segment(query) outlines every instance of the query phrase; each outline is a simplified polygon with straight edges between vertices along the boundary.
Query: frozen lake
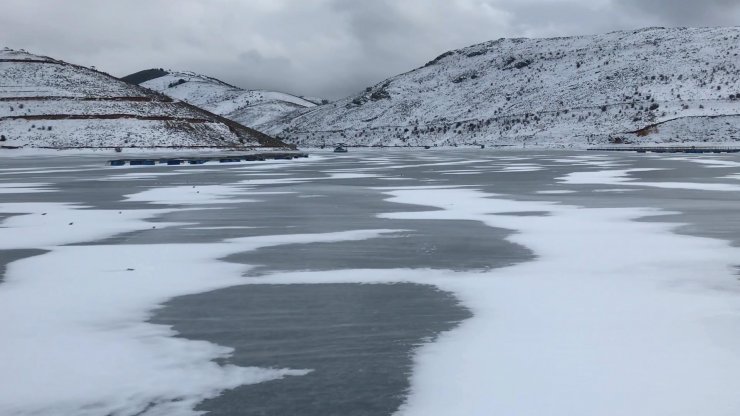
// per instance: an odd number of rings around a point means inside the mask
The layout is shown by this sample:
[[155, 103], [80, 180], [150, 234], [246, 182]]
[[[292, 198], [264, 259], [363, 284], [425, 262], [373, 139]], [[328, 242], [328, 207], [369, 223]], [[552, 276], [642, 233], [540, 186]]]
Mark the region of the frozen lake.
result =
[[377, 150], [344, 154], [316, 153], [303, 160], [193, 166], [107, 167], [103, 156], [0, 157], [0, 389], [1, 415], [187, 415], [205, 411], [213, 415], [494, 415], [735, 416], [740, 413], [740, 248], [740, 155], [662, 155], [586, 152], [407, 151]]

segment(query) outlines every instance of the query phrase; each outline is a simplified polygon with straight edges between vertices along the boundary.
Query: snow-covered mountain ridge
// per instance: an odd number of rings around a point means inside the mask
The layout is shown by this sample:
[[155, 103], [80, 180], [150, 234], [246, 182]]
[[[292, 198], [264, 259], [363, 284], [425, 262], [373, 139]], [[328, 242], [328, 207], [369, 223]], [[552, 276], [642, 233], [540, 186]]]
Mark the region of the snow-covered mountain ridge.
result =
[[257, 90], [246, 90], [226, 83], [217, 79], [191, 72], [183, 72], [159, 70], [151, 69], [121, 78], [126, 81], [131, 82], [164, 94], [174, 99], [181, 100], [225, 117], [252, 128], [258, 129], [267, 123], [272, 123], [277, 119], [297, 110], [314, 107], [319, 103], [300, 97], [280, 92]]
[[563, 147], [582, 148], [594, 145], [629, 143], [740, 143], [740, 27], [724, 28], [655, 28], [590, 36], [544, 39], [500, 39], [445, 53], [422, 67], [386, 80], [358, 94], [330, 104], [302, 111], [294, 116], [263, 127], [263, 131], [274, 134], [300, 146], [316, 146], [338, 142], [364, 146], [391, 145], [435, 145], [446, 146], [479, 144], [522, 147]]
[[182, 102], [177, 102], [168, 97], [137, 86], [133, 86], [101, 72], [47, 57], [34, 55], [24, 50], [0, 49], [0, 145], [7, 148], [28, 147], [63, 148], [188, 147], [237, 148], [252, 147], [284, 147], [282, 142], [232, 121]]

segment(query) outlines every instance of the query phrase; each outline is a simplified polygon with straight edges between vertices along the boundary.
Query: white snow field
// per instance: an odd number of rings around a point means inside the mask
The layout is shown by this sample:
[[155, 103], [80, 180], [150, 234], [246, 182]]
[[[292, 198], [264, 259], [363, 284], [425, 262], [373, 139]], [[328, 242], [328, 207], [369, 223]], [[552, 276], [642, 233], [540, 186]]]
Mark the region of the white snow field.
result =
[[223, 116], [249, 127], [259, 130], [263, 125], [270, 124], [296, 110], [315, 107], [320, 100], [315, 102], [289, 94], [274, 91], [256, 90], [246, 90], [223, 82], [213, 78], [191, 72], [165, 71], [161, 76], [144, 82], [138, 85], [157, 91], [175, 99], [184, 101], [209, 111]]
[[299, 146], [329, 146], [341, 142], [354, 146], [463, 146], [480, 145], [519, 148], [583, 148], [608, 145], [737, 145], [740, 137], [739, 59], [740, 27], [711, 28], [651, 28], [594, 35], [543, 39], [516, 38], [495, 40], [444, 53], [421, 67], [387, 79], [345, 98], [329, 104], [300, 110], [261, 128]]
[[2, 146], [10, 149], [0, 149], [5, 153], [22, 148], [70, 149], [157, 148], [240, 148], [250, 147], [282, 148], [286, 145], [263, 134], [196, 107], [174, 100], [150, 90], [129, 84], [102, 72], [43, 56], [4, 48], [0, 52], [0, 126]]
[[[0, 414], [16, 416], [79, 415], [153, 416], [199, 414], [195, 406], [231, 388], [273, 380], [275, 390], [286, 377], [310, 377], [311, 368], [272, 368], [240, 367], [223, 362], [234, 350], [210, 342], [179, 337], [172, 328], [147, 322], [171, 298], [247, 284], [410, 283], [433, 285], [456, 296], [474, 317], [416, 348], [410, 390], [396, 416], [504, 415], [551, 416], [735, 416], [740, 414], [740, 285], [737, 278], [740, 249], [727, 240], [679, 233], [680, 222], [670, 220], [682, 192], [685, 198], [733, 203], [740, 186], [725, 177], [737, 169], [738, 156], [708, 157], [703, 161], [616, 154], [515, 154], [444, 152], [423, 154], [368, 152], [358, 157], [324, 156], [294, 164], [278, 163], [211, 170], [220, 184], [187, 182], [208, 177], [202, 167], [193, 175], [159, 175], [153, 184], [143, 170], [132, 169], [131, 184], [121, 180], [122, 169], [104, 168], [95, 178], [106, 186], [129, 186], [121, 202], [153, 205], [155, 209], [99, 209], [69, 202], [1, 202], [0, 214], [16, 214], [0, 221], [0, 249], [40, 249], [46, 252], [9, 263], [0, 287]], [[506, 240], [533, 253], [533, 260], [482, 270], [442, 269], [432, 267], [280, 271], [252, 278], [243, 275], [258, 265], [224, 262], [227, 256], [270, 247], [399, 240], [419, 222], [465, 221], [480, 225], [480, 231], [509, 230]], [[356, 219], [350, 206], [343, 211], [350, 220], [336, 218], [332, 232], [259, 235], [208, 242], [140, 244], [105, 239], [132, 233], [159, 233], [182, 225], [169, 217], [198, 209], [214, 212], [243, 202], [245, 217], [260, 215], [249, 208], [264, 205], [267, 211], [303, 203], [334, 204], [347, 196], [374, 205]], [[47, 189], [47, 181], [12, 174], [4, 189]], [[189, 223], [188, 229], [261, 231], [259, 227], [226, 227], [227, 223]], [[641, 177], [664, 171], [682, 179], [665, 182]], [[354, 225], [370, 220], [392, 222], [394, 227], [362, 228]], [[322, 218], [323, 212], [300, 211], [308, 223]], [[375, 172], [389, 172], [405, 183], [392, 182]], [[57, 197], [62, 191], [27, 195]], [[268, 176], [246, 181], [256, 173]], [[286, 176], [269, 177], [277, 170]]]

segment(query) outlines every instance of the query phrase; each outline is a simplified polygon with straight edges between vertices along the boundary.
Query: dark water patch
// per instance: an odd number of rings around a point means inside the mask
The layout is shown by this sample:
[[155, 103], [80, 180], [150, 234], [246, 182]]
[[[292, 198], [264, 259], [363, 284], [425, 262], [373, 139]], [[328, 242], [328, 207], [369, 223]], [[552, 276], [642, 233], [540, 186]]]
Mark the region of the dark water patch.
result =
[[[735, 246], [740, 246], [740, 212], [738, 208], [740, 200], [736, 192], [685, 191], [677, 193], [682, 195], [681, 200], [662, 199], [663, 205], [662, 209], [673, 212], [665, 215], [647, 217], [637, 220], [647, 222], [656, 222], [681, 224], [675, 228], [674, 232], [678, 234], [714, 238], [724, 240]], [[736, 263], [740, 264], [740, 259], [737, 259]], [[645, 192], [649, 195], [655, 192]]]
[[482, 271], [511, 265], [533, 259], [533, 254], [528, 249], [505, 240], [510, 231], [487, 227], [477, 222], [466, 221], [413, 220], [409, 221], [389, 220], [375, 226], [379, 228], [408, 230], [366, 240], [265, 247], [257, 250], [229, 256], [224, 260], [245, 264], [260, 265], [249, 273], [253, 276], [280, 271], [322, 271], [346, 269], [373, 269], [424, 268], [463, 271]]
[[[212, 243], [234, 238], [271, 235], [314, 234], [373, 229], [408, 230], [399, 238], [387, 238], [329, 244], [313, 244], [265, 248], [256, 252], [230, 257], [228, 261], [262, 265], [259, 272], [279, 270], [330, 270], [338, 268], [433, 268], [460, 270], [485, 269], [504, 266], [533, 259], [530, 250], [504, 240], [511, 231], [488, 227], [474, 221], [404, 220], [377, 218], [378, 213], [428, 211], [428, 207], [393, 203], [385, 200], [386, 195], [362, 186], [319, 183], [294, 184], [295, 194], [255, 195], [261, 202], [253, 202], [200, 206], [195, 209], [177, 210], [151, 220], [152, 224], [148, 229], [115, 236], [96, 243], [110, 244]], [[161, 222], [172, 222], [192, 224], [165, 228], [157, 225]], [[299, 195], [322, 195], [326, 198], [298, 198]]]
[[0, 250], [0, 283], [3, 283], [5, 279], [5, 274], [7, 270], [7, 265], [15, 261], [43, 254], [48, 252], [48, 250], [32, 249], [11, 249], [9, 250]]
[[[149, 209], [156, 208], [149, 204], [137, 202], [124, 201], [124, 195], [140, 192], [150, 188], [139, 182], [128, 182], [122, 183], [104, 182], [93, 180], [79, 180], [85, 178], [94, 177], [98, 172], [74, 172], [75, 178], [70, 180], [60, 177], [55, 178], [49, 189], [53, 189], [57, 192], [44, 192], [21, 194], [3, 194], [3, 202], [13, 203], [17, 202], [28, 203], [70, 203], [95, 209]], [[23, 181], [31, 181], [31, 178], [23, 178]], [[52, 182], [50, 179], [45, 182]]]
[[434, 340], [437, 335], [452, 328], [472, 315], [454, 297], [431, 286], [408, 284], [379, 285], [337, 284], [315, 285], [248, 285], [174, 299], [156, 314], [152, 322], [172, 326], [183, 338], [204, 340], [235, 348], [234, 355], [226, 361], [237, 365], [278, 368], [313, 369], [309, 375], [236, 388], [199, 406], [199, 410], [208, 411], [211, 416], [257, 415], [348, 416], [388, 416], [400, 407], [408, 390], [414, 349], [420, 344]]

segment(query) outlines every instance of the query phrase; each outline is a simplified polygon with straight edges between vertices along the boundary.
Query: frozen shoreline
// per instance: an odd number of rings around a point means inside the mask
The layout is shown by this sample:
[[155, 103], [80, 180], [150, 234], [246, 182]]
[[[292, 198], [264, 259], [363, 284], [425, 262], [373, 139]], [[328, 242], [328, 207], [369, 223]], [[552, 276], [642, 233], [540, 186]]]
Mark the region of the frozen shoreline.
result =
[[143, 156], [150, 155], [154, 156], [158, 155], [171, 157], [176, 156], [197, 156], [203, 154], [207, 155], [257, 153], [275, 153], [300, 152], [288, 149], [268, 148], [247, 148], [241, 149], [207, 148], [198, 149], [178, 148], [167, 149], [155, 148], [145, 148], [123, 148], [121, 152], [117, 152], [113, 149], [109, 148], [56, 149], [29, 148], [13, 149], [0, 149], [0, 158], [9, 157], [60, 156], [111, 156], [112, 158], [129, 156], [130, 155]]
[[[527, 162], [526, 157], [461, 160], [421, 158], [412, 164], [402, 158], [377, 158], [378, 166], [333, 165], [344, 158], [330, 159], [323, 170], [305, 172], [311, 163], [297, 165], [292, 177], [249, 179], [257, 167], [234, 167], [231, 180], [220, 185], [155, 186], [128, 196], [128, 201], [169, 205], [160, 210], [101, 210], [68, 203], [3, 203], [0, 212], [24, 214], [4, 219], [0, 234], [3, 249], [33, 248], [51, 252], [9, 264], [6, 282], [0, 285], [0, 312], [13, 318], [0, 329], [9, 341], [0, 346], [3, 356], [16, 358], [0, 364], [0, 374], [26, 374], [29, 381], [0, 394], [0, 408], [21, 414], [65, 411], [71, 414], [95, 401], [88, 414], [117, 411], [135, 413], [157, 402], [153, 411], [190, 413], [197, 403], [236, 386], [288, 376], [302, 376], [309, 370], [271, 370], [218, 365], [212, 361], [229, 356], [231, 350], [206, 342], [176, 338], [169, 328], [145, 323], [155, 308], [170, 298], [238, 285], [261, 284], [382, 283], [406, 282], [433, 285], [453, 294], [475, 315], [457, 328], [418, 348], [410, 395], [398, 415], [521, 414], [648, 416], [659, 414], [733, 416], [740, 407], [736, 374], [740, 371], [740, 339], [732, 331], [740, 322], [734, 259], [740, 258], [740, 251], [725, 240], [676, 234], [677, 223], [641, 221], [651, 216], [671, 214], [667, 208], [618, 207], [598, 208], [548, 201], [574, 197], [580, 187], [604, 186], [615, 192], [640, 187], [721, 193], [726, 199], [739, 189], [733, 183], [664, 182], [633, 177], [661, 170], [641, 167], [624, 169], [622, 158], [598, 155], [554, 156]], [[155, 233], [177, 224], [151, 221], [160, 215], [233, 202], [253, 204], [240, 196], [279, 194], [261, 191], [261, 186], [330, 185], [358, 189], [385, 177], [361, 172], [380, 169], [385, 175], [413, 167], [443, 175], [485, 165], [488, 174], [530, 176], [551, 168], [552, 163], [570, 166], [569, 174], [552, 176], [552, 182], [538, 182], [530, 197], [499, 195], [468, 182], [424, 186], [422, 180], [408, 184], [368, 188], [380, 193], [399, 210], [376, 211], [377, 217], [406, 221], [471, 221], [516, 233], [505, 239], [533, 251], [536, 260], [482, 272], [401, 268], [388, 269], [279, 272], [253, 279], [241, 277], [251, 266], [220, 261], [226, 256], [265, 247], [372, 240], [400, 233], [399, 229], [348, 229], [327, 233], [268, 235], [228, 239], [215, 243], [69, 245], [134, 231]], [[730, 159], [702, 159], [699, 167], [718, 180], [737, 164]], [[16, 181], [4, 187], [30, 193], [44, 191], [47, 182]], [[180, 177], [181, 175], [130, 174], [131, 179]], [[262, 173], [292, 165], [277, 163], [260, 165]], [[96, 380], [92, 387], [73, 382], [79, 379]], [[694, 157], [669, 159], [694, 165]], [[552, 185], [567, 185], [571, 190], [547, 190]], [[50, 369], [69, 378], [48, 377]], [[27, 364], [44, 362], [31, 372]], [[50, 352], [48, 345], [67, 346]], [[321, 155], [312, 162], [328, 162]], [[294, 188], [280, 195], [298, 194]]]

